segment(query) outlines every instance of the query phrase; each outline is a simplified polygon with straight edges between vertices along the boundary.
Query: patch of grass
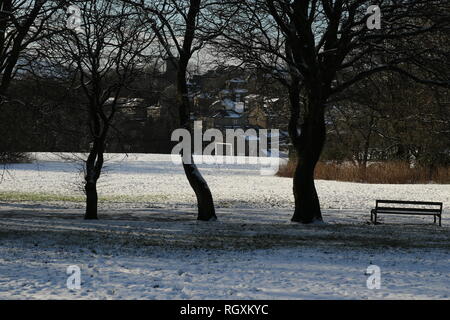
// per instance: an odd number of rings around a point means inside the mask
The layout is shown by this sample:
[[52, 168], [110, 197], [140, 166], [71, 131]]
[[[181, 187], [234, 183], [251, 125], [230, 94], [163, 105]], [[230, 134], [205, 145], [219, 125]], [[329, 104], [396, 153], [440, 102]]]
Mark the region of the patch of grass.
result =
[[[8, 224], [5, 214], [0, 214], [0, 242], [11, 241], [21, 239], [32, 245], [36, 240], [46, 246], [70, 246], [75, 244], [81, 247], [108, 250], [108, 248], [124, 250], [146, 250], [153, 251], [157, 248], [172, 249], [254, 250], [263, 249], [290, 248], [313, 248], [330, 249], [334, 248], [366, 250], [384, 250], [393, 248], [404, 249], [450, 249], [450, 229], [442, 227], [418, 225], [414, 226], [382, 225], [377, 226], [362, 224], [357, 225], [333, 224], [322, 226], [312, 226], [277, 224], [257, 224], [244, 226], [240, 223], [229, 223], [225, 222], [200, 224], [189, 221], [175, 223], [170, 218], [165, 221], [155, 220], [150, 213], [142, 222], [132, 221], [124, 227], [111, 223], [106, 213], [102, 221], [86, 222], [81, 219], [82, 214], [78, 217], [71, 216], [73, 223], [61, 220], [50, 219], [51, 223], [46, 223], [48, 217], [37, 220], [29, 220], [34, 214], [18, 215], [23, 222], [19, 224]], [[74, 226], [82, 227], [74, 230]], [[29, 226], [26, 221], [32, 222]]]
[[135, 202], [162, 202], [170, 199], [168, 195], [160, 194], [147, 194], [149, 195], [131, 196], [126, 195], [106, 196], [101, 196], [99, 197], [99, 201], [104, 202], [113, 202], [119, 203], [130, 202], [134, 203]]
[[12, 192], [0, 192], [0, 201], [14, 201], [18, 202], [25, 201], [34, 201], [38, 202], [47, 201], [51, 202], [52, 201], [79, 202], [84, 202], [84, 196], [70, 195], [51, 194], [43, 193], [34, 193]]
[[[35, 202], [71, 202], [80, 203], [85, 202], [85, 195], [66, 195], [47, 193], [35, 193], [13, 192], [0, 192], [0, 200], [5, 202], [9, 201], [18, 202], [26, 201]], [[158, 202], [167, 200], [170, 198], [166, 195], [160, 195], [156, 194], [154, 195], [132, 196], [123, 195], [113, 196], [99, 196], [99, 202], [121, 203], [126, 202]]]
[[45, 230], [15, 230], [11, 227], [4, 231], [0, 225], [0, 237], [2, 241], [18, 239], [27, 240], [29, 244], [40, 239], [49, 246], [69, 246], [75, 243], [82, 247], [92, 246], [106, 251], [110, 248], [125, 250], [147, 249], [152, 251], [156, 248], [175, 249], [238, 250], [251, 250], [285, 248], [320, 248], [332, 250], [334, 248], [364, 250], [384, 250], [392, 248], [403, 249], [450, 249], [450, 244], [448, 240], [448, 235], [438, 239], [426, 238], [419, 242], [409, 237], [389, 238], [378, 234], [361, 235], [350, 235], [347, 229], [336, 232], [318, 234], [305, 232], [298, 230], [297, 234], [271, 233], [259, 233], [252, 235], [243, 234], [235, 230], [222, 232], [216, 229], [211, 235], [204, 232], [196, 233], [168, 234], [156, 231], [125, 232], [112, 229], [100, 230], [61, 230], [59, 227], [57, 231], [51, 229]]

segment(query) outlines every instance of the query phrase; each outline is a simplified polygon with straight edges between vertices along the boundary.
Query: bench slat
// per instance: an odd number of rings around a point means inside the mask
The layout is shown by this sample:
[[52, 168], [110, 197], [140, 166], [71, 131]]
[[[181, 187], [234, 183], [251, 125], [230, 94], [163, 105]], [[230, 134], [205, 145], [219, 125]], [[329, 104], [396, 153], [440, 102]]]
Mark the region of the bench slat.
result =
[[442, 204], [442, 202], [433, 202], [415, 201], [410, 201], [384, 200], [376, 200], [377, 205], [378, 203], [399, 204], [409, 204], [428, 205], [432, 205], [441, 206]]
[[412, 212], [435, 212], [439, 213], [440, 211], [440, 209], [421, 208], [407, 208], [385, 207], [377, 207], [376, 210], [379, 211], [405, 211]]
[[385, 214], [397, 214], [402, 215], [400, 214], [411, 215], [440, 215], [440, 213], [439, 212], [435, 213], [423, 212], [413, 212], [395, 211], [376, 211], [377, 215], [378, 213]]

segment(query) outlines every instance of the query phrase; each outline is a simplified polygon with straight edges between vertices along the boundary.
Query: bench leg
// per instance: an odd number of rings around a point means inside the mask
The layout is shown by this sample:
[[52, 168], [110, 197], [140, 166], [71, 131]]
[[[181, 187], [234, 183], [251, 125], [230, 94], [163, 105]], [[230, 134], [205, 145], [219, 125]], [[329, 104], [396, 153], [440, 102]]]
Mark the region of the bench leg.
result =
[[436, 215], [434, 215], [434, 223], [436, 223]]
[[441, 215], [439, 215], [439, 226], [441, 227], [442, 226], [441, 223]]

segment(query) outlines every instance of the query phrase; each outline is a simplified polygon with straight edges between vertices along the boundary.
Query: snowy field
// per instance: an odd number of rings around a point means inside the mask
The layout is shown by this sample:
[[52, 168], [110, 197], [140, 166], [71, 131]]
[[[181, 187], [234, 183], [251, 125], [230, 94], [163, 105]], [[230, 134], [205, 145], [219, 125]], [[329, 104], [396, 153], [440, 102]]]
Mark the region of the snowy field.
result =
[[[181, 167], [173, 164], [169, 155], [110, 155], [105, 173], [99, 181], [99, 193], [102, 200], [99, 221], [83, 221], [83, 195], [80, 188], [82, 180], [79, 162], [63, 161], [53, 154], [34, 154], [34, 163], [11, 165], [2, 175], [0, 186], [0, 299], [450, 299], [450, 185], [375, 185], [326, 181], [316, 181], [326, 224], [305, 226], [288, 222], [292, 214], [293, 199], [291, 179], [260, 175], [260, 165], [199, 165], [201, 171], [211, 188], [216, 204], [219, 221], [206, 223], [195, 221], [195, 197], [187, 182]], [[443, 227], [434, 226], [432, 217], [408, 216], [381, 216], [381, 225], [368, 224], [370, 209], [379, 198], [410, 200], [439, 201], [444, 203]], [[81, 290], [68, 290], [66, 268], [72, 265], [81, 267]], [[368, 289], [366, 269], [371, 264], [381, 268], [381, 289]]]
[[[123, 155], [110, 155], [98, 184], [99, 196], [108, 202], [128, 202], [125, 207], [133, 206], [136, 202], [139, 207], [143, 203], [156, 207], [190, 207], [195, 205], [195, 195], [188, 183], [181, 166], [172, 164], [171, 155], [140, 155], [132, 154], [127, 156]], [[218, 165], [198, 165], [209, 185], [218, 208], [292, 208], [293, 204], [292, 183], [291, 179], [260, 175], [261, 165], [216, 164]], [[11, 165], [0, 180], [0, 193], [5, 198], [14, 198], [18, 195], [27, 200], [27, 194], [32, 194], [41, 200], [71, 197], [83, 202], [81, 164], [77, 162], [62, 162], [60, 156], [46, 153], [33, 154], [34, 163]], [[389, 185], [361, 184], [320, 180], [316, 183], [323, 209], [354, 209], [365, 212], [374, 206], [376, 199], [393, 199], [435, 201], [444, 202], [444, 208], [450, 208], [450, 185]], [[68, 157], [67, 153], [61, 156]]]

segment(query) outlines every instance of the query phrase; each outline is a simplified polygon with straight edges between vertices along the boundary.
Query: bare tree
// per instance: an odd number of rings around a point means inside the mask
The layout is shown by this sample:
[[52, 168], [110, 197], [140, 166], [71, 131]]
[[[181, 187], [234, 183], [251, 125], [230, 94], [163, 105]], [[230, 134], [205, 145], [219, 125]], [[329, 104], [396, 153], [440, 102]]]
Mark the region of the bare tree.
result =
[[[89, 154], [86, 160], [85, 171], [86, 210], [85, 219], [97, 219], [98, 198], [97, 193], [97, 182], [100, 177], [104, 161], [104, 154], [110, 131], [114, 123], [114, 117], [117, 111], [119, 99], [123, 91], [144, 68], [151, 50], [151, 46], [155, 37], [141, 18], [135, 8], [121, 1], [82, 1], [77, 3], [81, 14], [81, 23], [73, 29], [67, 29], [64, 25], [56, 24], [56, 28], [66, 29], [56, 37], [42, 41], [40, 49], [43, 57], [49, 60], [52, 66], [58, 66], [58, 70], [62, 70], [63, 76], [73, 76], [74, 90], [80, 90], [86, 100], [85, 110], [88, 116], [89, 132], [91, 142]], [[65, 23], [65, 19], [58, 19]]]
[[[191, 104], [188, 96], [187, 75], [189, 63], [194, 53], [202, 49], [207, 42], [216, 36], [217, 32], [209, 32], [203, 27], [212, 20], [210, 9], [218, 4], [214, 1], [204, 0], [177, 0], [133, 1], [125, 1], [133, 3], [145, 12], [153, 31], [157, 36], [164, 56], [173, 66], [176, 71], [176, 101], [178, 109], [178, 127], [187, 129], [192, 132], [192, 126], [190, 118]], [[182, 155], [184, 171], [189, 182], [197, 197], [198, 211], [198, 220], [208, 221], [216, 219], [215, 211], [212, 194], [206, 181], [200, 173], [195, 163], [192, 153]], [[215, 22], [220, 25], [220, 19]]]
[[[285, 85], [289, 93], [291, 107], [289, 127], [290, 138], [296, 150], [297, 164], [293, 186], [295, 201], [295, 211], [291, 221], [310, 223], [322, 219], [319, 200], [314, 182], [314, 169], [321, 155], [326, 137], [325, 110], [332, 102], [335, 96], [360, 81], [377, 72], [389, 71], [396, 72], [423, 84], [432, 84], [445, 87], [449, 86], [448, 74], [443, 75], [426, 68], [423, 62], [427, 59], [439, 59], [449, 54], [437, 46], [426, 47], [408, 46], [411, 40], [449, 30], [448, 2], [435, 0], [370, 0], [265, 0], [259, 1], [247, 0], [241, 1], [229, 0], [227, 10], [235, 10], [239, 6], [239, 14], [217, 43], [225, 51], [245, 63], [268, 69]], [[376, 4], [381, 11], [381, 29], [372, 28], [367, 19], [374, 18], [368, 8]], [[408, 70], [405, 65], [412, 66]]]
[[2, 0], [0, 4], [0, 103], [3, 96], [4, 97], [17, 70], [17, 65], [20, 59], [35, 42], [42, 38], [52, 36], [47, 31], [47, 24], [56, 11], [63, 6], [63, 2], [59, 1], [37, 0], [33, 1], [23, 0]]
[[[10, 127], [14, 127], [15, 130], [21, 131], [14, 123], [19, 110], [27, 107], [24, 102], [17, 99], [7, 98], [9, 89], [21, 66], [23, 58], [27, 55], [34, 43], [43, 37], [50, 36], [46, 27], [48, 21], [56, 11], [62, 5], [61, 1], [38, 0], [34, 1], [24, 0], [2, 0], [0, 3], [0, 105], [2, 117], [1, 116], [2, 123], [0, 125], [7, 135], [2, 135], [0, 143], [0, 161], [17, 161], [22, 159], [26, 159], [26, 155], [19, 151], [20, 147], [15, 136]], [[13, 122], [7, 115], [13, 116]], [[22, 125], [24, 121], [20, 123]]]

